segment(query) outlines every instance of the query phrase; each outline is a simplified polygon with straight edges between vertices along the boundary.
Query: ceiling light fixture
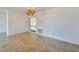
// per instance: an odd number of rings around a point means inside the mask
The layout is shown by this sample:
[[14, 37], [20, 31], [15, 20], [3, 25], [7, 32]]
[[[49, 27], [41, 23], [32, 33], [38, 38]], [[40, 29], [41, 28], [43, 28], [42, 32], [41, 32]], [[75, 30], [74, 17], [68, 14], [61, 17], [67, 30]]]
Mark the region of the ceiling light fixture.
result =
[[26, 12], [28, 16], [33, 16], [35, 13], [35, 9], [32, 7], [28, 7], [30, 8], [27, 8]]

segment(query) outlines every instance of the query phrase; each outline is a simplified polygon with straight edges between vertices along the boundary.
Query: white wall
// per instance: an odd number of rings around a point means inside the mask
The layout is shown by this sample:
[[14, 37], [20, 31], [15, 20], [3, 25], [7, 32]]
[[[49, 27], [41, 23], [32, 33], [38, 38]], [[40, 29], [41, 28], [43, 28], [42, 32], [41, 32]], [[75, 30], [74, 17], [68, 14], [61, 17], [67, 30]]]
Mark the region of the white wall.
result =
[[9, 26], [9, 35], [19, 34], [20, 33], [25, 32], [29, 30], [29, 25], [28, 27], [29, 24], [28, 17], [26, 16], [24, 12], [22, 12], [10, 11], [9, 9], [8, 14]]
[[0, 33], [5, 32], [6, 32], [7, 26], [6, 25], [7, 21], [6, 17], [7, 18], [6, 12], [0, 12]]
[[[7, 29], [8, 33], [6, 34], [11, 35], [17, 34], [25, 32], [29, 30], [29, 20], [27, 16], [25, 14], [25, 9], [20, 7], [12, 8], [14, 7], [4, 7], [2, 8], [1, 6], [0, 11], [8, 12], [7, 13], [8, 19], [7, 17], [8, 21], [8, 31]], [[7, 25], [7, 24], [6, 23], [6, 25]]]
[[37, 20], [37, 25], [38, 29], [43, 29], [43, 35], [49, 36], [50, 37], [57, 38], [57, 39], [69, 42], [77, 44], [79, 44], [79, 8], [53, 8], [46, 11], [48, 12], [45, 13], [41, 12], [36, 16]]

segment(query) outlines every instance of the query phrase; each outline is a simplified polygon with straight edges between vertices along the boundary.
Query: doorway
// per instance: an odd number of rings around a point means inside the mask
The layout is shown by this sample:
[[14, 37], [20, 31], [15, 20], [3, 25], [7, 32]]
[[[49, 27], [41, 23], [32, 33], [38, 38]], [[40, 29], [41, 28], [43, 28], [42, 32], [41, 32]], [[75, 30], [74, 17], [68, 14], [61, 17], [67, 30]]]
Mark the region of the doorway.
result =
[[8, 35], [8, 15], [7, 17], [8, 13], [5, 11], [0, 11], [0, 37], [3, 37]]
[[36, 18], [34, 17], [30, 17], [30, 31], [32, 32], [36, 32], [37, 30]]

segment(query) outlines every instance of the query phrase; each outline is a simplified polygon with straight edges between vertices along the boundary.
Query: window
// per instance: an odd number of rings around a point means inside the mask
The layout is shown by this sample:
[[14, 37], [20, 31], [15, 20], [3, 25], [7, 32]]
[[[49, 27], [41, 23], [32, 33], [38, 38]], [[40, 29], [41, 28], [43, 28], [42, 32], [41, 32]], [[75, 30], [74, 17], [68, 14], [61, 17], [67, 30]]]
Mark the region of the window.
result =
[[35, 32], [36, 32], [37, 28], [36, 30], [36, 18], [35, 17], [31, 17], [30, 20], [30, 31]]

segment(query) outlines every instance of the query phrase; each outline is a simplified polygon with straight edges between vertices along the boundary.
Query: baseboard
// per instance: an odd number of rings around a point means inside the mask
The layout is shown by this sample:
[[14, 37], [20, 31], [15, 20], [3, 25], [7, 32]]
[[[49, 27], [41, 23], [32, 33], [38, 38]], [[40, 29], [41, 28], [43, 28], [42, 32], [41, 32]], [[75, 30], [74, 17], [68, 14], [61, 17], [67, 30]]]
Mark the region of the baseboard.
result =
[[29, 31], [24, 31], [24, 32], [12, 33], [11, 32], [8, 36], [18, 35], [19, 34], [24, 33]]
[[61, 38], [50, 35], [40, 33], [36, 33], [36, 34], [44, 36], [51, 38], [58, 40], [64, 41], [67, 42], [74, 44], [79, 45], [79, 43], [70, 41], [65, 40], [67, 39], [64, 40]]

